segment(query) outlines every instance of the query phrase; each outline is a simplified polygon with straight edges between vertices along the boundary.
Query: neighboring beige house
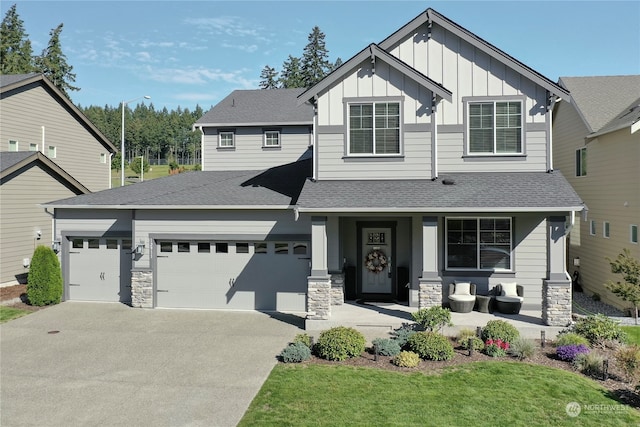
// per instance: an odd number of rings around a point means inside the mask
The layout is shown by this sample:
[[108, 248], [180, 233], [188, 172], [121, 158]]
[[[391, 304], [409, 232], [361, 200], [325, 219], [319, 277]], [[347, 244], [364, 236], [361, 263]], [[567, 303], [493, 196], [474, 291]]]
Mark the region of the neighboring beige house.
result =
[[53, 245], [52, 233], [53, 212], [47, 212], [37, 205], [56, 199], [107, 189], [110, 185], [110, 159], [116, 148], [81, 112], [78, 108], [41, 74], [32, 73], [21, 75], [0, 75], [0, 161], [1, 165], [0, 208], [0, 284], [14, 284], [25, 280], [29, 262], [36, 245]]
[[569, 236], [568, 255], [568, 268], [571, 273], [579, 272], [581, 284], [588, 294], [598, 293], [603, 301], [621, 308], [629, 306], [606, 289], [604, 285], [608, 280], [618, 281], [622, 277], [611, 273], [607, 257], [613, 259], [626, 248], [636, 259], [640, 259], [639, 233], [640, 215], [640, 75], [623, 76], [563, 77], [558, 82], [571, 93], [571, 103], [561, 102], [556, 107], [553, 126], [554, 142], [553, 151], [555, 168], [560, 169], [586, 204], [587, 210], [576, 218], [576, 223]]

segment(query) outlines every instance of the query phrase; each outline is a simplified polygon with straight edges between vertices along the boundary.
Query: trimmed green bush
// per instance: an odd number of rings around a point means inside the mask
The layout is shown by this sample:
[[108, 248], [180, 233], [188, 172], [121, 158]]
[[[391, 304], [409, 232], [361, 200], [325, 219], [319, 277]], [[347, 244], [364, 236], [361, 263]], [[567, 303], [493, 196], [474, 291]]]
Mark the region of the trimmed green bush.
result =
[[435, 307], [421, 309], [411, 314], [413, 318], [420, 326], [424, 331], [433, 331], [440, 330], [445, 326], [452, 326], [451, 319], [451, 311], [447, 308], [435, 306]]
[[520, 360], [531, 358], [535, 354], [536, 348], [536, 344], [533, 340], [522, 337], [519, 337], [511, 343], [509, 348], [508, 353]]
[[350, 358], [358, 356], [365, 350], [366, 342], [365, 337], [358, 331], [349, 327], [338, 326], [322, 332], [315, 347], [319, 356], [328, 360], [341, 361]]
[[469, 348], [469, 339], [471, 339], [473, 348], [476, 351], [482, 351], [484, 348], [484, 342], [480, 338], [476, 336], [476, 332], [471, 329], [466, 328], [460, 330], [457, 336], [457, 345], [466, 350], [470, 349]]
[[454, 355], [454, 351], [453, 346], [447, 337], [435, 332], [427, 331], [423, 331], [417, 333], [410, 337], [407, 343], [409, 349], [418, 354], [421, 358], [438, 361], [451, 359]]
[[490, 320], [483, 329], [481, 336], [483, 341], [492, 340], [500, 340], [511, 344], [515, 339], [519, 337], [519, 331], [514, 326], [507, 322], [502, 320]]
[[301, 343], [305, 345], [309, 348], [311, 349], [312, 345], [312, 339], [309, 335], [305, 333], [297, 334], [294, 338], [293, 343]]
[[311, 351], [308, 346], [301, 342], [293, 342], [283, 349], [280, 355], [283, 362], [288, 363], [299, 363], [311, 359]]
[[389, 338], [377, 338], [372, 341], [373, 347], [373, 352], [385, 356], [395, 356], [399, 354], [401, 350], [401, 348], [397, 341]]
[[619, 323], [601, 314], [594, 314], [577, 320], [570, 330], [586, 338], [590, 344], [601, 344], [610, 341], [626, 342], [626, 335], [620, 326]]
[[566, 332], [568, 333], [563, 333], [557, 336], [556, 342], [556, 346], [577, 345], [583, 344], [588, 346], [590, 344], [588, 340], [583, 336], [573, 332]]
[[27, 296], [31, 305], [40, 306], [60, 303], [63, 291], [63, 282], [60, 264], [55, 252], [51, 248], [44, 246], [38, 246], [33, 253], [27, 280]]
[[403, 351], [393, 358], [392, 362], [393, 364], [400, 367], [406, 367], [410, 368], [417, 367], [420, 361], [420, 357], [416, 353], [409, 351]]
[[404, 348], [409, 338], [417, 332], [415, 327], [418, 325], [405, 323], [399, 328], [393, 331], [392, 335], [392, 339], [396, 341], [401, 348]]

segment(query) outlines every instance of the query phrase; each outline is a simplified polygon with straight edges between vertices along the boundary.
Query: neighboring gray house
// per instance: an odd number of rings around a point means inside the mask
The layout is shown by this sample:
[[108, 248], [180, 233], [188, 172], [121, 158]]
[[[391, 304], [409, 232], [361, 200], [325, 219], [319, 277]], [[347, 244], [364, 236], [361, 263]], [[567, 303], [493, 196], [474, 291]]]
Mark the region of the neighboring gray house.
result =
[[39, 73], [19, 75], [0, 75], [0, 162], [2, 166], [0, 192], [0, 283], [8, 285], [25, 281], [30, 259], [37, 245], [51, 246], [53, 242], [52, 226], [53, 211], [47, 212], [38, 205], [52, 200], [109, 188], [111, 154], [117, 150], [80, 111], [77, 107], [48, 80]]
[[[448, 303], [446, 289], [453, 280], [471, 280], [482, 294], [504, 281], [524, 285], [524, 309], [536, 310], [548, 325], [565, 325], [571, 320], [570, 282], [566, 269], [565, 230], [584, 204], [552, 163], [552, 108], [559, 98], [569, 99], [568, 91], [429, 8], [379, 44], [370, 44], [313, 87], [303, 91], [278, 90], [234, 92], [193, 125], [203, 132], [203, 170], [46, 204], [56, 212], [56, 233], [62, 240], [66, 299], [131, 301], [134, 307], [224, 308], [307, 312], [307, 327], [322, 326], [346, 299], [399, 301], [419, 308]], [[120, 241], [130, 242], [134, 258], [129, 276], [128, 263], [116, 249]], [[109, 296], [104, 296], [106, 272], [119, 263], [122, 277], [108, 282]]]
[[562, 77], [559, 84], [571, 91], [571, 103], [561, 103], [555, 108], [553, 125], [554, 139], [553, 152], [555, 163], [586, 204], [588, 211], [576, 218], [576, 224], [569, 235], [568, 256], [568, 268], [571, 273], [579, 272], [581, 285], [590, 294], [598, 293], [603, 301], [622, 309], [630, 306], [605, 288], [607, 281], [620, 281], [622, 276], [612, 273], [607, 258], [615, 259], [624, 249], [628, 249], [634, 258], [640, 259], [640, 249], [638, 231], [640, 224], [640, 75], [614, 76]]

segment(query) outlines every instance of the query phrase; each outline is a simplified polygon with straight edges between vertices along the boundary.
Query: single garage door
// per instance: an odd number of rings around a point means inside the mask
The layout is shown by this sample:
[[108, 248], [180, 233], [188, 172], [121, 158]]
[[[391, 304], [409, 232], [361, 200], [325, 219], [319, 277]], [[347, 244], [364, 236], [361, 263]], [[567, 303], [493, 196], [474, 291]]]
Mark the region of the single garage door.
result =
[[121, 302], [129, 304], [131, 300], [131, 293], [130, 274], [132, 262], [132, 247], [130, 238], [79, 237], [69, 237], [68, 277], [67, 300], [92, 301]]
[[299, 241], [266, 242], [218, 241], [179, 241], [157, 240], [156, 245], [156, 307], [288, 311], [306, 311], [307, 278], [310, 272], [309, 265], [309, 242]]

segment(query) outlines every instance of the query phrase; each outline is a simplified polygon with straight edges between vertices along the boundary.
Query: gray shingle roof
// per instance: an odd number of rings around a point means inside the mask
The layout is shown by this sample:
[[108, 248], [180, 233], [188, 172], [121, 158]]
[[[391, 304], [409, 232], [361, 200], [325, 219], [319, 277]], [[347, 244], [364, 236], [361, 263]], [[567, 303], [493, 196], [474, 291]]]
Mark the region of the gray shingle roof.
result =
[[0, 87], [4, 87], [21, 81], [26, 80], [38, 75], [38, 73], [30, 73], [28, 74], [4, 74], [0, 75]]
[[[472, 211], [539, 210], [560, 210], [581, 207], [582, 201], [559, 171], [549, 173], [541, 172], [487, 173], [463, 173], [447, 174], [434, 181], [426, 180], [346, 180], [306, 182], [297, 204], [301, 211], [315, 211], [348, 209], [366, 211], [383, 210], [448, 211]], [[453, 181], [456, 185], [445, 185], [444, 181]]]
[[260, 125], [269, 124], [275, 125], [282, 124], [312, 124], [313, 116], [312, 106], [305, 104], [297, 106], [297, 96], [302, 93], [305, 89], [271, 89], [269, 90], [235, 90], [211, 109], [201, 118], [195, 122], [195, 126], [206, 125], [212, 126], [217, 125], [241, 125], [256, 124]]
[[58, 207], [105, 207], [130, 209], [135, 207], [148, 208], [212, 207], [269, 206], [289, 206], [296, 201], [306, 178], [311, 174], [311, 160], [305, 160], [273, 168], [262, 172], [246, 171], [189, 172], [156, 179], [123, 187], [120, 187], [52, 202], [48, 205]]
[[36, 152], [24, 151], [17, 152], [0, 152], [0, 171], [3, 172], [9, 168], [26, 159], [31, 156], [35, 156]]
[[585, 122], [592, 132], [599, 132], [608, 124], [619, 116], [640, 97], [640, 75], [629, 75], [625, 76], [602, 76], [580, 77], [561, 77], [559, 82], [571, 92], [571, 96]]

